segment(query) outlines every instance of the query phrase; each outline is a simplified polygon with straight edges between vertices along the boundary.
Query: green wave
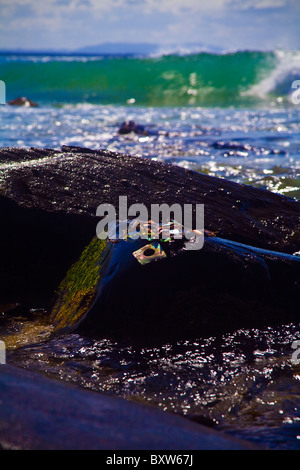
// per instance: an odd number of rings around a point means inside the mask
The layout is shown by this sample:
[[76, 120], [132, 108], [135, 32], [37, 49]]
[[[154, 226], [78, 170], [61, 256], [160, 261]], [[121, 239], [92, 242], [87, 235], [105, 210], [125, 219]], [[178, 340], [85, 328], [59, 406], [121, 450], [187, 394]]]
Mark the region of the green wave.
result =
[[0, 62], [0, 78], [6, 82], [7, 101], [21, 95], [43, 104], [87, 103], [98, 104], [114, 104], [125, 105], [129, 100], [137, 105], [148, 106], [225, 106], [257, 103], [261, 98], [259, 85], [263, 84], [266, 90], [262, 99], [268, 99], [283, 95], [287, 96], [290, 90], [292, 80], [300, 70], [299, 54], [295, 53], [291, 68], [287, 65], [285, 71], [282, 59], [276, 52], [261, 52], [246, 51], [224, 54], [215, 54], [203, 53], [183, 56], [175, 55], [142, 58], [132, 57], [116, 57], [112, 56], [93, 58], [86, 57], [78, 58], [50, 57], [46, 60], [40, 57], [1, 57]]

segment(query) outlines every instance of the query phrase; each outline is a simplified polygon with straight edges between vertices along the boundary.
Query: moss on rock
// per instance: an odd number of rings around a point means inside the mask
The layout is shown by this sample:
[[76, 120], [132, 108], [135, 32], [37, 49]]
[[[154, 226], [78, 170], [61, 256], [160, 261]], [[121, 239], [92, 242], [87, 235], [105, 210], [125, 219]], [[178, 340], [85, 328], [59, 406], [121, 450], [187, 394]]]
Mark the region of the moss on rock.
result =
[[59, 286], [57, 292], [57, 299], [51, 313], [50, 318], [54, 325], [56, 332], [62, 330], [71, 330], [75, 328], [79, 322], [86, 314], [95, 300], [97, 293], [97, 288], [100, 278], [100, 269], [108, 255], [109, 251], [109, 247], [106, 240], [102, 240], [95, 237], [84, 250], [78, 261], [71, 266], [65, 277]]

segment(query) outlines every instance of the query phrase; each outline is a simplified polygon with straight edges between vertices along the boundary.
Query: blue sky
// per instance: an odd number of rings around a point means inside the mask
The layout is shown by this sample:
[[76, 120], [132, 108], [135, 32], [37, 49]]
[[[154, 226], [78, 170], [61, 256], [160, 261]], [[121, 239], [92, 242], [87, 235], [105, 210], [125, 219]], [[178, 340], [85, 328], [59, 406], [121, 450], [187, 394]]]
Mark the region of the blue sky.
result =
[[200, 43], [216, 46], [226, 49], [272, 49], [277, 48], [300, 49], [300, 0], [44, 0], [0, 0], [0, 49], [26, 48], [35, 49], [76, 49], [84, 46], [112, 42], [147, 42], [165, 45], [169, 44]]

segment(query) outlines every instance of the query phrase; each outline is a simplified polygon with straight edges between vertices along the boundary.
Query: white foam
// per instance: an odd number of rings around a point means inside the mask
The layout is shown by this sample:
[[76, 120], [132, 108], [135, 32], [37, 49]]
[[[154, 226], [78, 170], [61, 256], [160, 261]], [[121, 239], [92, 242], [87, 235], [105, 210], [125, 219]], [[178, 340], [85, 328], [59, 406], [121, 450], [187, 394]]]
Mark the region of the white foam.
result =
[[277, 61], [276, 67], [265, 77], [258, 83], [254, 85], [248, 90], [240, 93], [243, 96], [256, 96], [262, 99], [266, 98], [271, 93], [280, 92], [280, 94], [287, 96], [290, 101], [293, 92], [292, 85], [293, 81], [300, 78], [300, 52], [284, 51], [279, 50], [275, 52]]
[[157, 58], [165, 56], [172, 55], [184, 56], [198, 54], [202, 53], [219, 54], [223, 51], [216, 47], [212, 47], [204, 45], [185, 45], [181, 46], [173, 45], [167, 46], [162, 46], [155, 52], [149, 54], [149, 58]]

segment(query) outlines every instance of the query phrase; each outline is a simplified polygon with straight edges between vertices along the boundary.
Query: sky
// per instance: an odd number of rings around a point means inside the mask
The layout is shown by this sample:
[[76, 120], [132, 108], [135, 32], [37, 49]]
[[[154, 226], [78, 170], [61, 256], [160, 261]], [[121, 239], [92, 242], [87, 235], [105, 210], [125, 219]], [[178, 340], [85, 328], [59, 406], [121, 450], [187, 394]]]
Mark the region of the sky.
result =
[[137, 43], [142, 42], [164, 45], [175, 44], [179, 46], [188, 43], [199, 43], [215, 46], [224, 50], [250, 49], [267, 50], [278, 48], [300, 50], [300, 0], [43, 0], [0, 0], [0, 49], [26, 49], [43, 50], [62, 49], [75, 50], [81, 47], [109, 42]]

